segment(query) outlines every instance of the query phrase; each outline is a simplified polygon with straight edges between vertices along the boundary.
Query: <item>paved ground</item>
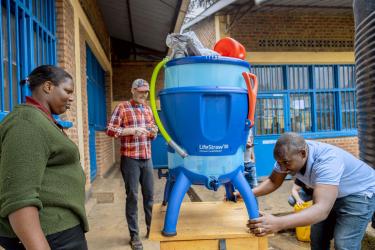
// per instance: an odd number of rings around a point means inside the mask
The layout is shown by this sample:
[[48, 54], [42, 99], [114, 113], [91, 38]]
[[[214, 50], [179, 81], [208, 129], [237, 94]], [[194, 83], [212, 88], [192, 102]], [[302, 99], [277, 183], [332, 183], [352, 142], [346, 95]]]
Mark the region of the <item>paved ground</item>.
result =
[[[93, 186], [93, 198], [88, 201], [87, 208], [87, 212], [90, 226], [90, 230], [86, 235], [89, 247], [90, 250], [104, 250], [131, 249], [128, 244], [130, 239], [125, 218], [125, 214], [124, 210], [125, 204], [125, 197], [124, 186], [120, 171], [115, 171], [112, 175], [105, 179], [98, 179]], [[142, 210], [142, 203], [140, 198], [138, 205], [139, 209], [139, 222], [141, 233], [141, 239], [143, 242], [145, 250], [152, 249], [159, 249], [159, 243], [155, 242], [144, 240], [146, 229], [144, 221], [144, 214]], [[155, 173], [155, 202], [160, 202], [162, 198], [163, 187], [166, 180], [158, 180]]]
[[[130, 250], [129, 243], [129, 236], [125, 218], [124, 209], [125, 204], [124, 197], [124, 186], [120, 172], [117, 167], [107, 178], [98, 178], [95, 182], [92, 188], [92, 198], [89, 199], [86, 206], [90, 227], [90, 231], [86, 235], [90, 250]], [[292, 212], [292, 208], [288, 205], [287, 200], [292, 185], [291, 181], [286, 181], [279, 190], [268, 196], [259, 198], [259, 205], [261, 210], [270, 213], [278, 215]], [[293, 229], [288, 231], [280, 232], [269, 238], [269, 249], [278, 250], [304, 250], [310, 249], [309, 244], [297, 241]], [[215, 192], [211, 191], [199, 186], [194, 186], [194, 192], [198, 197], [191, 196], [197, 198], [203, 201], [211, 201], [222, 200], [224, 196], [224, 189], [222, 188]], [[141, 235], [145, 250], [159, 250], [159, 243], [145, 239], [144, 236], [146, 232], [144, 221], [144, 213], [140, 211], [139, 216], [139, 223], [141, 230]], [[159, 203], [162, 201], [165, 178], [159, 180], [155, 171], [155, 202]], [[375, 249], [375, 242], [374, 244], [375, 233], [374, 229], [368, 227], [368, 235], [365, 239], [366, 245], [363, 249]], [[189, 196], [185, 196], [184, 202], [191, 202]], [[140, 199], [139, 206], [142, 211], [142, 204]]]
[[[116, 170], [108, 178], [102, 179], [97, 179], [93, 187], [93, 197], [87, 204], [87, 211], [89, 219], [90, 228], [90, 232], [86, 234], [90, 250], [105, 250], [130, 249], [128, 244], [129, 238], [124, 212], [124, 186], [120, 172]], [[260, 209], [267, 212], [275, 214], [284, 214], [293, 211], [286, 201], [291, 187], [291, 182], [286, 182], [278, 191], [267, 198], [263, 198], [259, 199]], [[298, 250], [309, 249], [309, 244], [297, 241], [293, 231], [285, 231], [269, 238], [270, 249], [291, 250]], [[203, 201], [208, 201], [223, 200], [224, 194], [223, 187], [216, 192], [211, 191], [199, 186], [194, 186], [194, 192]], [[159, 250], [159, 243], [147, 240], [144, 237], [146, 231], [144, 223], [144, 215], [142, 211], [139, 216], [139, 224], [141, 227], [141, 234], [145, 250]], [[159, 180], [155, 171], [155, 202], [158, 203], [162, 202], [165, 179]], [[190, 198], [186, 195], [184, 202], [190, 202]], [[141, 201], [138, 206], [142, 208]]]

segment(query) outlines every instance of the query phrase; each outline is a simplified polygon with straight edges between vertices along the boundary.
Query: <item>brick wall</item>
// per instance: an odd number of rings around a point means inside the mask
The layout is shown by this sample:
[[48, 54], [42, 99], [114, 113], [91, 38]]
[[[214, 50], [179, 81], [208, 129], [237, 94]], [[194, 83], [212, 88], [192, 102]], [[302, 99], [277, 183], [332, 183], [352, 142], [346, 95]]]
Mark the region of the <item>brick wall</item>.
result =
[[106, 101], [106, 109], [107, 121], [110, 119], [112, 110], [113, 92], [113, 87], [112, 82], [113, 76], [108, 72], [106, 72], [105, 75], [105, 83]]
[[[138, 78], [142, 78], [150, 82], [152, 73], [154, 69], [158, 62], [121, 62], [117, 61], [112, 63], [113, 69], [113, 101], [119, 101], [128, 100], [131, 96], [131, 84], [134, 80]], [[164, 76], [163, 70], [160, 70], [157, 83], [157, 90], [162, 89]]]
[[[74, 29], [75, 31], [74, 22], [74, 11], [72, 6], [69, 1], [57, 0], [56, 3], [57, 39], [57, 56], [58, 64], [70, 73], [73, 77], [74, 81], [76, 81], [75, 76], [75, 38]], [[63, 120], [65, 119], [73, 122], [73, 127], [66, 130], [69, 137], [78, 145], [77, 114], [77, 88], [75, 88], [75, 92], [74, 102], [70, 110], [66, 114], [61, 116]], [[90, 182], [89, 173], [90, 165], [88, 149], [88, 143], [84, 143], [85, 158], [83, 160], [83, 167], [86, 177], [86, 189], [88, 189]], [[81, 55], [81, 71], [85, 77], [85, 56]], [[87, 132], [85, 132], [84, 141], [88, 142]], [[82, 80], [86, 78], [83, 76], [81, 80], [84, 87], [86, 86]], [[83, 50], [81, 45], [81, 52], [85, 54], [85, 50]], [[81, 98], [86, 101], [85, 95]], [[84, 126], [87, 125], [87, 121], [84, 121]], [[81, 90], [83, 94], [87, 92]]]
[[214, 46], [216, 41], [215, 28], [215, 20], [214, 15], [203, 20], [197, 24], [192, 26], [191, 30], [195, 32], [201, 42], [206, 48], [213, 49]]
[[103, 16], [98, 6], [98, 4], [96, 0], [79, 0], [80, 3], [90, 22], [108, 58], [110, 57], [111, 50], [110, 45], [110, 37], [104, 22]]
[[105, 134], [105, 132], [97, 132], [95, 133], [96, 139], [96, 162], [98, 167], [97, 172], [97, 176], [103, 176], [110, 168], [114, 164], [113, 159], [113, 139]]
[[358, 158], [359, 154], [358, 137], [340, 137], [336, 138], [333, 138], [317, 139], [318, 141], [334, 145], [338, 147], [342, 148], [347, 151], [351, 153]]
[[[105, 134], [105, 132], [96, 132], [96, 148], [98, 172], [98, 176], [102, 176], [115, 164], [114, 157], [114, 146], [113, 139]], [[108, 72], [106, 72], [105, 77], [106, 102], [106, 107], [107, 121], [110, 119], [112, 110], [111, 111], [112, 101], [112, 75]]]
[[290, 13], [286, 11], [256, 12], [249, 12], [242, 18], [234, 23], [231, 29], [229, 30], [230, 36], [242, 43], [248, 51], [353, 51], [354, 35], [354, 22], [352, 12], [339, 14], [335, 13], [330, 13], [325, 10], [324, 14], [317, 12], [309, 12], [301, 10]]
[[[81, 25], [80, 28], [81, 65], [82, 97], [83, 123], [84, 137], [84, 141], [87, 142], [84, 146], [85, 154], [85, 168], [87, 176], [87, 182], [89, 180], [90, 166], [89, 141], [89, 137], [88, 130], [89, 132], [88, 119], [88, 110], [87, 87], [87, 73], [86, 69], [87, 65], [86, 58], [86, 41], [88, 37], [87, 33]], [[111, 137], [106, 136], [104, 132], [97, 131], [95, 134], [96, 163], [97, 167], [97, 176], [103, 176], [109, 169], [114, 163], [113, 158], [113, 141]], [[111, 110], [112, 94], [111, 96], [112, 88], [112, 78], [109, 72], [106, 72], [105, 77], [106, 101], [106, 105], [107, 117], [111, 116], [110, 115]]]
[[[69, 2], [70, 1], [56, 0], [56, 25], [57, 47], [57, 59], [58, 65], [66, 70], [72, 77], [75, 82], [75, 69], [74, 60], [70, 60], [74, 57], [75, 53], [74, 42], [74, 17], [73, 8]], [[65, 131], [71, 139], [78, 145], [77, 116], [76, 88], [75, 90], [75, 98], [70, 110], [69, 110], [64, 114], [59, 117], [64, 120], [68, 120], [73, 122], [73, 127]]]
[[[62, 118], [73, 122], [73, 127], [67, 130], [68, 135], [78, 146], [77, 113], [77, 91], [81, 94], [82, 104], [81, 102], [82, 112], [82, 118], [83, 129], [84, 151], [85, 158], [83, 160], [83, 166], [86, 177], [86, 191], [90, 185], [90, 160], [89, 147], [88, 124], [87, 82], [86, 81], [86, 42], [88, 38], [87, 33], [82, 25], [79, 26], [80, 55], [75, 55], [74, 12], [73, 8], [69, 1], [56, 0], [57, 38], [57, 50], [58, 64], [70, 73], [75, 81], [75, 56], [80, 56], [81, 63], [80, 67], [81, 75], [81, 90], [75, 89], [75, 100], [71, 108], [66, 114], [62, 115]], [[103, 175], [113, 164], [113, 141], [102, 132], [98, 132], [96, 140], [97, 166], [99, 176]], [[102, 19], [99, 20], [100, 15], [95, 10], [95, 5], [96, 1], [80, 1], [84, 4], [89, 4], [83, 9], [92, 11], [96, 17], [95, 23], [93, 27], [100, 36], [99, 37], [108, 57], [110, 53], [109, 40], [109, 36], [100, 23], [104, 24]], [[108, 116], [110, 116], [112, 99], [112, 76], [107, 72], [105, 79], [107, 94], [106, 103]], [[108, 42], [107, 46], [103, 39]]]
[[[314, 11], [306, 11], [302, 9], [291, 13], [285, 10], [277, 11], [269, 11], [249, 12], [241, 18], [230, 16], [228, 23], [222, 22], [227, 18], [221, 18], [221, 25], [230, 37], [234, 38], [243, 44], [247, 51], [328, 51], [353, 51], [354, 37], [354, 21], [352, 11], [344, 11], [339, 13], [327, 10], [322, 13]], [[213, 17], [209, 17], [191, 27], [205, 46], [211, 49], [215, 43], [215, 25]]]
[[88, 35], [84, 28], [80, 25], [79, 31], [80, 39], [80, 58], [81, 66], [80, 64], [81, 76], [81, 93], [82, 121], [83, 130], [84, 150], [84, 169], [86, 176], [86, 184], [90, 183], [90, 155], [89, 150], [88, 117], [88, 108], [87, 91], [87, 87], [86, 54], [86, 42]]

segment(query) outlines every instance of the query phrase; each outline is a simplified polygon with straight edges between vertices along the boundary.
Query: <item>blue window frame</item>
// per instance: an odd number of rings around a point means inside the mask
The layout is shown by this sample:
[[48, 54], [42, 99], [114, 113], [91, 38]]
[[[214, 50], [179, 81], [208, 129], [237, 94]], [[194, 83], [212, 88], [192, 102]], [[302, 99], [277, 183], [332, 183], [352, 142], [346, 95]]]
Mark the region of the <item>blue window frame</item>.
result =
[[259, 136], [270, 136], [289, 131], [304, 133], [308, 136], [312, 136], [353, 135], [357, 134], [356, 127], [356, 118], [355, 71], [354, 65], [254, 65], [250, 70], [258, 76], [259, 84], [259, 88], [256, 115], [256, 134]]
[[0, 69], [1, 80], [0, 117], [0, 121], [17, 104], [21, 102], [25, 96], [30, 94], [29, 90], [26, 86], [21, 89], [19, 82], [23, 79], [36, 67], [43, 64], [56, 64], [56, 47], [55, 0], [1, 0], [0, 17], [0, 25], [1, 29], [0, 36], [0, 57], [2, 61]]

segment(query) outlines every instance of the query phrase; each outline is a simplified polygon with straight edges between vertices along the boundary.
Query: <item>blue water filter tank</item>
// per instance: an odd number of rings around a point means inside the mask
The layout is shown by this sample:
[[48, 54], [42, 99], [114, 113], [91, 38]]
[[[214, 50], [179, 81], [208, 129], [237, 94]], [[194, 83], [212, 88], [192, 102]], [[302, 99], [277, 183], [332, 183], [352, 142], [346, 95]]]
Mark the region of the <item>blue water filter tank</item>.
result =
[[173, 188], [169, 197], [163, 232], [164, 236], [172, 236], [176, 234], [176, 226], [181, 203], [186, 192], [192, 184], [199, 184], [215, 190], [222, 185], [233, 184], [243, 196], [250, 218], [255, 218], [259, 216], [256, 201], [243, 175], [243, 157], [250, 124], [248, 118], [249, 105], [246, 84], [242, 74], [249, 73], [250, 65], [245, 61], [233, 58], [221, 57], [187, 57], [169, 61], [165, 67], [165, 88], [159, 92], [161, 110], [163, 114], [162, 118], [164, 126], [175, 143], [185, 150], [188, 156], [183, 158], [170, 147], [168, 151], [168, 165], [170, 178], [174, 180]]
[[208, 188], [213, 189], [208, 184], [212, 179], [220, 179], [221, 176], [232, 172], [243, 165], [243, 157], [248, 130], [249, 126], [246, 126], [247, 116], [247, 95], [245, 90], [241, 88], [228, 87], [197, 86], [199, 87], [191, 87], [173, 88], [165, 89], [159, 94], [164, 117], [164, 124], [167, 130], [176, 143], [186, 150], [190, 157], [183, 158], [178, 154], [174, 152], [168, 152], [168, 165], [170, 169], [176, 170], [181, 167], [199, 176], [192, 177], [193, 184], [207, 184]]
[[241, 72], [249, 72], [250, 66], [246, 61], [225, 57], [187, 57], [169, 61], [165, 68], [165, 87], [159, 94], [161, 106], [164, 117], [164, 124], [168, 132], [176, 143], [186, 150], [189, 156], [184, 159], [174, 152], [170, 150], [168, 154], [168, 166], [171, 170], [178, 171], [182, 168], [189, 176], [193, 184], [204, 184], [210, 189], [215, 188], [209, 185], [215, 179], [218, 186], [227, 180], [226, 175], [233, 173], [239, 168], [243, 167], [243, 155], [249, 128], [247, 123], [248, 104], [246, 84]]

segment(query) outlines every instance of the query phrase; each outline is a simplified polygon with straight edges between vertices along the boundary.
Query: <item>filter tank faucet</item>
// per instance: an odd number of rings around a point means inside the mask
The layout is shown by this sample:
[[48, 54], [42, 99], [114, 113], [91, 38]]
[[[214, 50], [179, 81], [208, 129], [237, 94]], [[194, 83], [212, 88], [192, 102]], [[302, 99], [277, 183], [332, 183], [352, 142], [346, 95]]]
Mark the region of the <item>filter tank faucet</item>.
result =
[[220, 185], [220, 184], [217, 178], [212, 176], [208, 177], [210, 178], [208, 185], [210, 189], [214, 189], [212, 190], [217, 191]]

